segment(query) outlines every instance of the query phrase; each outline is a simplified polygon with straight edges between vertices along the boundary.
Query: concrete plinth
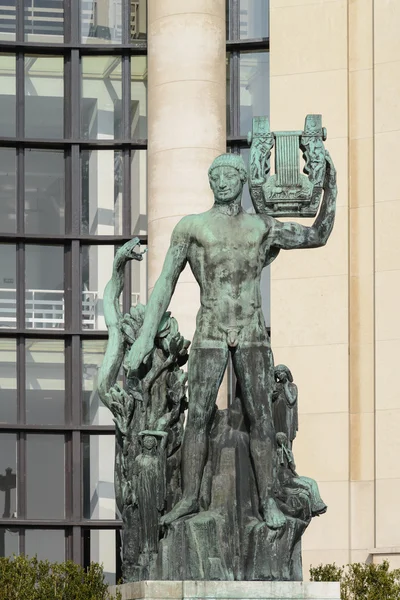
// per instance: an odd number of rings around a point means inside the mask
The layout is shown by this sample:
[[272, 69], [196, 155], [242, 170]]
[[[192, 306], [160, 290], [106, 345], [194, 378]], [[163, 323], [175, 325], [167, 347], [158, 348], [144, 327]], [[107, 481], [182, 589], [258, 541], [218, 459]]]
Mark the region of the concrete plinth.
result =
[[219, 581], [144, 581], [109, 587], [109, 591], [115, 596], [117, 589], [121, 592], [123, 600], [240, 600], [340, 600], [340, 583], [304, 582]]

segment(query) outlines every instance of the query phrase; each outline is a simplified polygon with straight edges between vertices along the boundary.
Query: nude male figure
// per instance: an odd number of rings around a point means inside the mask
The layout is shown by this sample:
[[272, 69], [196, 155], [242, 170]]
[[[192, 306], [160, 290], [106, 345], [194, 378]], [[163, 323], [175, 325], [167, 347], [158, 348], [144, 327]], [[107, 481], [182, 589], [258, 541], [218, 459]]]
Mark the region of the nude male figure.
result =
[[190, 351], [188, 367], [189, 407], [182, 451], [182, 498], [170, 512], [163, 517], [162, 522], [166, 526], [179, 518], [199, 511], [199, 492], [208, 449], [208, 428], [219, 388], [231, 353], [234, 370], [241, 388], [243, 407], [250, 423], [250, 449], [255, 470], [260, 502], [260, 512], [269, 528], [278, 529], [285, 525], [285, 517], [277, 507], [273, 494], [273, 468], [276, 445], [271, 406], [274, 383], [274, 361], [261, 307], [260, 277], [263, 268], [273, 260], [281, 249], [316, 248], [325, 244], [332, 230], [335, 214], [336, 188], [335, 170], [328, 153], [323, 198], [318, 216], [311, 228], [295, 223], [283, 223], [265, 214], [247, 214], [241, 207], [242, 188], [248, 176], [241, 156], [226, 154], [216, 158], [209, 169], [209, 181], [214, 194], [215, 203], [211, 209], [203, 213], [184, 217], [174, 229], [162, 272], [155, 286], [147, 306], [141, 334], [132, 347], [125, 366], [130, 371], [135, 371], [151, 352], [160, 321], [170, 302], [180, 273], [188, 262], [200, 288], [201, 304], [197, 317], [195, 334]]

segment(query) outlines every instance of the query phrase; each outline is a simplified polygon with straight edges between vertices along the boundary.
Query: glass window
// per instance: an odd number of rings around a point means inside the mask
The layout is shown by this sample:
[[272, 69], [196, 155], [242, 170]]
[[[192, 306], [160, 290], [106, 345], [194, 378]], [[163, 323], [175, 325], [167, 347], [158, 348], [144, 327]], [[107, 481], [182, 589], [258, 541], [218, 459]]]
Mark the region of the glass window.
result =
[[111, 150], [84, 150], [81, 155], [82, 181], [82, 233], [105, 235], [122, 235], [122, 221], [123, 217], [122, 210], [123, 168], [122, 152]]
[[14, 554], [17, 555], [19, 554], [19, 531], [7, 528], [0, 528], [0, 557], [12, 557]]
[[114, 471], [115, 439], [114, 435], [88, 435], [84, 434], [82, 438], [83, 450], [82, 448], [83, 460], [83, 514], [84, 518], [95, 519], [106, 519], [108, 520], [116, 518], [116, 512], [114, 482]]
[[82, 246], [81, 251], [82, 275], [82, 327], [85, 329], [93, 329], [106, 330], [104, 315], [103, 299], [105, 287], [110, 278], [112, 272], [114, 256], [114, 246], [100, 245], [102, 246]]
[[130, 4], [131, 6], [130, 24], [131, 40], [138, 39], [145, 39], [147, 35], [147, 0], [131, 0]]
[[91, 562], [96, 562], [103, 565], [105, 582], [109, 585], [114, 585], [121, 579], [121, 536], [120, 531], [108, 530], [84, 530], [83, 541], [83, 548], [84, 568], [88, 568]]
[[121, 137], [122, 115], [122, 100], [121, 57], [115, 56], [87, 56], [82, 58], [82, 87], [81, 110], [81, 134], [84, 139], [111, 139]]
[[[139, 303], [146, 304], [147, 300], [147, 263], [148, 255], [146, 251], [141, 261], [132, 260], [130, 264], [131, 266], [131, 305], [134, 306]], [[145, 251], [146, 247], [145, 245], [141, 245], [136, 249], [141, 252]]]
[[269, 52], [244, 52], [240, 54], [240, 135], [247, 135], [252, 128], [252, 116], [269, 115]]
[[57, 340], [27, 340], [25, 341], [26, 353], [26, 423], [31, 424], [64, 424], [65, 420], [64, 414], [65, 394], [65, 369], [64, 342]]
[[[16, 363], [16, 341], [12, 339], [0, 338], [0, 423], [16, 423], [17, 419], [17, 378]], [[1, 513], [1, 505], [0, 507], [0, 515]]]
[[227, 52], [226, 59], [226, 132], [227, 136], [232, 135], [231, 120], [231, 113], [232, 109], [231, 92], [231, 54]]
[[25, 245], [25, 265], [26, 271], [25, 282], [26, 328], [63, 328], [65, 307], [64, 300], [64, 247], [58, 246]]
[[63, 137], [64, 125], [64, 83], [63, 74], [64, 70], [63, 57], [45, 56], [25, 56], [25, 135], [29, 138], [59, 139]]
[[48, 560], [51, 562], [61, 562], [65, 561], [65, 530], [25, 529], [25, 555], [32, 557], [36, 555], [39, 560]]
[[65, 487], [64, 436], [49, 434], [27, 434], [27, 463], [26, 484], [27, 506], [27, 518], [34, 519], [61, 519], [65, 517]]
[[143, 139], [147, 138], [147, 57], [141, 56], [131, 57], [131, 113], [130, 117], [131, 127], [132, 138]]
[[14, 244], [0, 244], [0, 327], [5, 328], [16, 328], [16, 248]]
[[64, 166], [64, 152], [53, 150], [25, 150], [25, 233], [43, 234], [60, 234], [65, 232], [65, 208], [64, 189], [65, 185]]
[[[122, 8], [123, 4], [122, 0], [113, 0], [111, 3], [110, 0], [81, 0], [81, 25], [82, 43], [92, 43], [96, 44], [103, 43], [121, 43], [122, 39]], [[136, 2], [131, 2], [131, 4], [136, 4]]]
[[[0, 54], [0, 136], [9, 137], [14, 137], [16, 134], [16, 60], [15, 55], [5, 54]], [[4, 39], [3, 38], [0, 31], [0, 39]], [[1, 14], [1, 5], [0, 7], [0, 16]], [[1, 15], [0, 22], [1, 24]]]
[[[16, 230], [16, 153], [15, 149], [2, 147], [0, 150], [0, 229], [2, 233], [14, 233]], [[0, 118], [3, 115], [0, 109]]]
[[82, 361], [83, 365], [82, 372], [82, 386], [83, 400], [82, 419], [84, 424], [91, 425], [113, 425], [112, 413], [101, 402], [97, 392], [98, 384], [98, 373], [103, 360], [107, 344], [107, 340], [89, 340], [82, 342]]
[[133, 150], [131, 156], [131, 208], [132, 230], [132, 235], [147, 234], [147, 150]]
[[250, 39], [268, 37], [269, 31], [269, 4], [268, 0], [240, 0], [240, 24], [239, 22], [240, 39]]
[[25, 13], [24, 17], [25, 41], [48, 43], [62, 43], [64, 31], [64, 11], [63, 0], [25, 0]]
[[17, 492], [16, 494], [17, 484], [16, 474], [17, 466], [17, 457], [16, 434], [0, 433], [0, 514], [5, 518], [12, 518], [17, 516]]
[[16, 34], [16, 0], [2, 0], [0, 3], [0, 40], [15, 40]]

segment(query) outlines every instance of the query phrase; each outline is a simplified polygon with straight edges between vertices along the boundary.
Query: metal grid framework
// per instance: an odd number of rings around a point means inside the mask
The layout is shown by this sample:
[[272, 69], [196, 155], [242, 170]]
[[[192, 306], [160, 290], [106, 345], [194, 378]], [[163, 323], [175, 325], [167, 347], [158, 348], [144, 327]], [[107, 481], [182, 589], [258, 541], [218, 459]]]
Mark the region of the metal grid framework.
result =
[[[83, 565], [87, 547], [89, 529], [112, 529], [117, 531], [121, 523], [117, 520], [105, 520], [83, 519], [83, 470], [82, 441], [89, 434], [114, 435], [114, 426], [82, 425], [82, 357], [81, 344], [84, 339], [107, 339], [107, 332], [83, 329], [81, 324], [82, 304], [80, 254], [82, 247], [90, 245], [119, 245], [132, 238], [131, 223], [131, 193], [130, 169], [132, 152], [147, 149], [147, 139], [131, 139], [130, 124], [131, 90], [131, 57], [147, 55], [147, 40], [130, 40], [131, 0], [123, 0], [122, 44], [81, 44], [80, 39], [80, 3], [76, 0], [64, 0], [64, 44], [28, 42], [24, 41], [24, 0], [16, 0], [16, 41], [0, 41], [0, 52], [16, 55], [16, 137], [0, 137], [0, 147], [16, 148], [17, 174], [17, 233], [0, 234], [0, 243], [15, 243], [17, 252], [16, 269], [16, 329], [0, 329], [0, 336], [17, 339], [17, 423], [0, 423], [0, 433], [15, 433], [17, 437], [17, 519], [0, 518], [0, 529], [19, 531], [19, 552], [25, 552], [25, 531], [29, 529], [59, 529], [65, 532], [65, 557]], [[121, 150], [123, 163], [122, 202], [122, 235], [114, 236], [81, 234], [81, 175], [80, 154], [82, 150], [95, 150], [112, 149]], [[26, 148], [63, 150], [65, 159], [65, 235], [27, 234], [24, 230], [24, 157]], [[120, 138], [111, 140], [85, 140], [80, 137], [81, 58], [90, 55], [114, 55], [122, 60], [122, 132]], [[26, 374], [26, 341], [32, 339], [62, 339], [65, 344], [65, 425], [26, 425]], [[27, 518], [26, 472], [27, 458], [27, 434], [32, 433], [59, 433], [65, 435], [65, 520], [33, 520]], [[44, 245], [62, 245], [64, 252], [65, 329], [39, 329], [25, 328], [25, 244]], [[25, 54], [62, 56], [64, 64], [64, 137], [58, 140], [46, 139], [27, 139], [24, 135], [25, 128], [24, 119], [25, 112], [24, 67]], [[128, 311], [131, 302], [129, 270], [123, 298], [123, 310]], [[140, 236], [142, 243], [147, 243], [147, 236]]]

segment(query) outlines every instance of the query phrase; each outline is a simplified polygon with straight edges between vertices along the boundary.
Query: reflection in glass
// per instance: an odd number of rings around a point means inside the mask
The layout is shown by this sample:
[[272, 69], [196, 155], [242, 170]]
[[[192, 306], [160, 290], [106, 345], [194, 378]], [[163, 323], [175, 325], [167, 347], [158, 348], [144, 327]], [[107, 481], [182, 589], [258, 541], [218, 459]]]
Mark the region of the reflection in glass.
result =
[[5, 328], [16, 328], [16, 248], [14, 244], [0, 244], [0, 327]]
[[269, 52], [244, 52], [240, 54], [240, 135], [247, 135], [252, 128], [252, 116], [269, 115]]
[[0, 40], [15, 40], [16, 34], [16, 0], [3, 0], [0, 4]]
[[268, 0], [240, 0], [240, 39], [250, 39], [268, 37], [269, 31], [269, 4]]
[[49, 434], [27, 434], [27, 466], [26, 483], [27, 505], [27, 518], [36, 519], [62, 519], [65, 515], [65, 487], [64, 436]]
[[138, 39], [145, 39], [147, 35], [147, 0], [130, 0], [131, 9], [130, 22], [131, 40]]
[[130, 116], [131, 132], [133, 138], [143, 139], [147, 139], [147, 57], [143, 56], [131, 57], [131, 112]]
[[48, 560], [51, 562], [61, 562], [65, 561], [65, 535], [64, 530], [48, 530], [42, 529], [38, 530], [32, 529], [25, 529], [25, 554], [30, 557], [37, 555], [38, 560]]
[[123, 170], [122, 152], [110, 150], [83, 150], [81, 156], [82, 180], [82, 233], [105, 235], [122, 235], [122, 204]]
[[63, 152], [54, 150], [25, 150], [25, 233], [46, 234], [60, 234], [65, 232], [65, 222], [64, 215], [65, 211], [64, 188], [65, 184], [64, 169], [64, 157]]
[[116, 518], [115, 493], [114, 488], [114, 470], [115, 440], [114, 435], [82, 435], [83, 471], [83, 514], [84, 518], [95, 519], [112, 519]]
[[[2, 147], [0, 150], [0, 231], [3, 233], [14, 233], [16, 230], [16, 150], [12, 148], [6, 148]], [[0, 109], [0, 120], [2, 114]]]
[[121, 57], [115, 56], [84, 56], [82, 60], [82, 87], [81, 110], [81, 135], [86, 139], [111, 139], [121, 137], [122, 113], [122, 102]]
[[[148, 254], [145, 253], [142, 261], [131, 261], [131, 305], [134, 306], [139, 303], [143, 304], [147, 304], [147, 260]], [[142, 252], [147, 248], [143, 243], [140, 247], [140, 251]]]
[[102, 246], [81, 246], [81, 253], [82, 277], [82, 325], [83, 329], [94, 329], [105, 330], [106, 328], [104, 317], [103, 298], [104, 290], [112, 272], [114, 256], [114, 246], [100, 245]]
[[63, 328], [65, 307], [64, 298], [64, 250], [62, 246], [25, 245], [25, 283], [26, 287], [25, 294], [26, 328]]
[[17, 455], [16, 434], [0, 433], [0, 515], [3, 518], [15, 518], [17, 515], [17, 495], [16, 491], [17, 485], [16, 473], [17, 467]]
[[[121, 43], [122, 39], [122, 16], [123, 4], [122, 0], [81, 0], [81, 28], [82, 42], [90, 44], [107, 43]], [[135, 2], [130, 3], [135, 5]]]
[[64, 0], [25, 0], [25, 10], [24, 19], [25, 41], [52, 43], [62, 43], [64, 31]]
[[112, 413], [101, 402], [97, 392], [98, 384], [98, 373], [103, 360], [107, 344], [107, 340], [88, 340], [82, 342], [82, 393], [83, 397], [82, 418], [84, 424], [93, 425], [113, 425]]
[[[17, 383], [16, 379], [17, 375], [16, 366], [16, 340], [4, 338], [0, 338], [0, 423], [16, 423], [17, 419]], [[1, 504], [0, 507], [1, 512]]]
[[104, 569], [104, 580], [109, 585], [114, 585], [121, 579], [121, 536], [119, 531], [109, 530], [83, 530], [83, 557], [84, 569], [88, 568], [91, 562], [96, 562], [102, 564]]
[[25, 136], [33, 138], [58, 139], [63, 137], [64, 106], [64, 85], [63, 74], [64, 70], [63, 57], [45, 56], [25, 56]]
[[228, 136], [232, 134], [231, 119], [231, 109], [232, 105], [231, 94], [232, 90], [231, 85], [231, 54], [228, 52], [226, 55], [226, 132]]
[[131, 206], [132, 228], [132, 234], [134, 235], [147, 233], [147, 150], [133, 150], [131, 156]]
[[64, 342], [57, 340], [27, 340], [25, 341], [26, 355], [26, 423], [31, 424], [64, 424], [65, 376]]
[[[15, 55], [4, 54], [0, 54], [0, 136], [11, 137], [15, 137], [16, 133], [16, 59]], [[0, 34], [0, 39], [3, 39]]]
[[15, 530], [7, 528], [0, 528], [0, 557], [12, 557], [14, 554], [17, 555], [19, 554], [19, 535], [18, 530]]

